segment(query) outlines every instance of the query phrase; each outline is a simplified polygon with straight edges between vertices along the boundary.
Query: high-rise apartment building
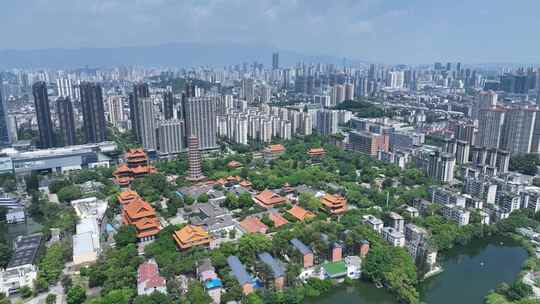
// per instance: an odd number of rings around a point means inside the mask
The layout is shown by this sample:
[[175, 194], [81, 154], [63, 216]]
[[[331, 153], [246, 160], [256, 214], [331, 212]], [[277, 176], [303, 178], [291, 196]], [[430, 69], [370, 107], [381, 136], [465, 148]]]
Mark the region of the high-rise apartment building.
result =
[[107, 130], [106, 127], [104, 106], [101, 86], [99, 84], [87, 82], [84, 82], [79, 85], [83, 118], [83, 132], [85, 136], [85, 143], [94, 143], [106, 141], [106, 134]]
[[54, 136], [49, 103], [48, 97], [47, 86], [45, 82], [39, 81], [41, 82], [36, 82], [33, 86], [33, 93], [35, 106], [35, 110], [37, 118], [39, 133], [39, 147], [44, 149], [54, 147]]
[[327, 135], [336, 134], [338, 131], [338, 112], [334, 110], [319, 110], [317, 113], [317, 130], [319, 134], [323, 135]]
[[159, 122], [158, 133], [158, 150], [160, 154], [168, 155], [175, 154], [182, 152], [184, 148], [185, 129], [183, 120], [172, 119]]
[[76, 132], [73, 111], [73, 106], [71, 101], [69, 97], [61, 97], [56, 100], [56, 113], [58, 118], [60, 130], [62, 137], [64, 146], [70, 146], [76, 144]]
[[492, 108], [490, 109], [482, 109], [479, 111], [478, 120], [479, 120], [478, 133], [476, 139], [476, 145], [482, 147], [495, 148], [499, 148], [501, 143], [502, 132], [505, 119], [505, 115], [506, 111], [502, 108]]
[[107, 111], [108, 115], [107, 116], [108, 120], [113, 126], [118, 127], [120, 123], [121, 122], [125, 120], [124, 116], [123, 101], [121, 96], [109, 96], [106, 103], [107, 107]]
[[533, 137], [535, 122], [537, 118], [538, 109], [525, 106], [518, 106], [516, 107], [512, 107], [506, 111], [504, 124], [503, 128], [500, 148], [508, 151], [513, 154], [523, 154], [531, 152], [531, 149], [533, 145]]
[[200, 149], [205, 150], [218, 148], [217, 139], [217, 132], [216, 127], [217, 121], [216, 117], [217, 97], [192, 97], [185, 99], [183, 106], [185, 115], [186, 131], [186, 136], [196, 136], [200, 145]]
[[354, 100], [354, 85], [350, 83], [346, 83], [348, 84], [345, 84], [345, 88], [344, 100]]
[[272, 69], [275, 70], [279, 69], [279, 54], [280, 53], [276, 52], [272, 54]]
[[153, 100], [150, 98], [140, 98], [138, 106], [139, 116], [139, 128], [141, 139], [141, 143], [144, 149], [149, 150], [157, 150], [156, 125], [156, 121]]
[[165, 119], [165, 120], [169, 120], [173, 118], [174, 114], [174, 98], [173, 93], [169, 91], [163, 94], [163, 115]]
[[133, 92], [129, 96], [130, 119], [132, 123], [132, 128], [135, 132], [137, 138], [140, 142], [142, 141], [141, 136], [140, 124], [141, 122], [140, 115], [139, 106], [141, 99], [150, 97], [149, 86], [145, 83], [136, 83], [133, 88]]
[[[3, 97], [1, 90], [0, 91], [0, 146], [4, 146], [9, 145], [12, 141], [12, 139], [10, 135], [10, 130], [8, 118], [8, 110], [6, 101]], [[1, 78], [0, 77], [0, 86], [2, 82]]]

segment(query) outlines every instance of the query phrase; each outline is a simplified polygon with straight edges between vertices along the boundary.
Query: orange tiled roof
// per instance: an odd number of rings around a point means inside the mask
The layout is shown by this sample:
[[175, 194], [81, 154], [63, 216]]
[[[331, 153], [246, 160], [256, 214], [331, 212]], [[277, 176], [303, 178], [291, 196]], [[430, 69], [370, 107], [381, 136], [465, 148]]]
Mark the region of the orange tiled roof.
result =
[[123, 174], [127, 174], [131, 173], [131, 169], [127, 166], [127, 164], [122, 163], [124, 164], [119, 164], [113, 173], [114, 176], [117, 176]]
[[122, 204], [126, 204], [136, 199], [139, 199], [140, 197], [137, 192], [130, 189], [127, 189], [119, 193], [117, 197], [119, 202]]
[[282, 215], [277, 212], [269, 212], [269, 218], [273, 221], [274, 225], [276, 228], [286, 224], [289, 223]]
[[309, 150], [308, 153], [311, 156], [321, 156], [325, 155], [326, 151], [322, 148], [313, 148]]
[[126, 186], [130, 184], [130, 183], [133, 179], [134, 178], [129, 176], [125, 176], [123, 177], [116, 177], [114, 181], [116, 184], [122, 186]]
[[181, 229], [174, 232], [173, 237], [178, 245], [181, 249], [185, 249], [189, 248], [193, 246], [202, 245], [207, 245], [210, 241], [210, 237], [208, 232], [201, 227], [192, 225], [187, 225]]
[[285, 147], [281, 144], [275, 144], [267, 147], [266, 150], [267, 151], [271, 153], [280, 153], [285, 151]]
[[321, 199], [321, 203], [322, 203], [326, 210], [333, 214], [337, 214], [344, 213], [347, 209], [347, 200], [343, 197], [339, 195], [325, 194]]
[[257, 203], [262, 206], [266, 208], [267, 208], [283, 203], [284, 203], [288, 200], [286, 198], [279, 195], [269, 190], [265, 190], [260, 193], [254, 197]]
[[136, 158], [140, 157], [147, 158], [147, 154], [145, 152], [143, 148], [135, 148], [131, 149], [128, 149], [125, 156], [127, 158]]
[[239, 162], [235, 160], [230, 161], [227, 165], [230, 168], [238, 168], [242, 166], [243, 165]]
[[132, 220], [134, 220], [146, 217], [155, 217], [156, 213], [154, 208], [147, 202], [142, 199], [137, 199], [125, 205], [124, 204], [123, 209], [126, 215]]
[[240, 225], [246, 232], [251, 233], [260, 233], [264, 234], [267, 232], [268, 228], [259, 218], [253, 216], [249, 216], [243, 220], [239, 223]]
[[252, 186], [252, 183], [251, 182], [247, 180], [244, 180], [240, 182], [239, 185], [245, 188], [248, 188]]
[[312, 218], [315, 217], [315, 214], [310, 211], [306, 210], [303, 208], [297, 205], [295, 205], [290, 209], [286, 211], [294, 217], [301, 221], [303, 221], [306, 219]]

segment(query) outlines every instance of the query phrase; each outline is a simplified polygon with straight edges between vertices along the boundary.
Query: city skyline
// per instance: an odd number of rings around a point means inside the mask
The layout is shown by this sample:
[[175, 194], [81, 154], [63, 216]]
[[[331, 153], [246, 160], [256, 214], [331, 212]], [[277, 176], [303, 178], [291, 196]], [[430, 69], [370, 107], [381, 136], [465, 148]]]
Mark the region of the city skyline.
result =
[[[130, 46], [155, 46], [180, 42], [202, 44], [224, 43], [249, 47], [262, 47], [282, 51], [290, 50], [303, 54], [376, 62], [417, 64], [443, 60], [477, 63], [540, 63], [540, 55], [535, 54], [534, 29], [540, 25], [533, 13], [540, 4], [533, 1], [525, 1], [518, 6], [506, 1], [455, 1], [448, 3], [419, 0], [396, 4], [385, 1], [343, 1], [330, 3], [318, 1], [259, 1], [255, 2], [237, 1], [233, 2], [209, 1], [203, 3], [196, 1], [141, 1], [129, 4], [123, 0], [102, 2], [96, 1], [34, 1], [21, 2], [11, 1], [3, 6], [0, 16], [6, 24], [17, 25], [4, 34], [1, 50], [13, 50], [101, 48], [116, 48]], [[56, 39], [50, 39], [53, 32]]]

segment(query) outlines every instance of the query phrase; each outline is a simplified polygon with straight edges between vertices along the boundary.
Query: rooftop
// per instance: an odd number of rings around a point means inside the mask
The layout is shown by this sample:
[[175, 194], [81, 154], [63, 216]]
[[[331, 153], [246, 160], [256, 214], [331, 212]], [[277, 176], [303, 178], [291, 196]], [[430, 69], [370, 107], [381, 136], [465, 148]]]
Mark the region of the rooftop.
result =
[[249, 274], [247, 272], [244, 266], [236, 256], [230, 256], [227, 258], [227, 262], [232, 271], [233, 274], [241, 286], [247, 283], [251, 283], [251, 278]]
[[285, 272], [285, 270], [283, 266], [279, 261], [275, 259], [267, 252], [263, 252], [258, 254], [259, 259], [264, 263], [269, 266], [273, 273], [274, 277], [280, 277], [284, 276]]

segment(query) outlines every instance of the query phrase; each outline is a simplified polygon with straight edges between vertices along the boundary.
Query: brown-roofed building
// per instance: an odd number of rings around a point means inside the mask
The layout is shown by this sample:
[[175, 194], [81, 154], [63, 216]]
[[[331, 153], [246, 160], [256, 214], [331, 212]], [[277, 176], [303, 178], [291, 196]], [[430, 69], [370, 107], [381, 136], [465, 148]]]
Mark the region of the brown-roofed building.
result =
[[265, 148], [263, 152], [265, 160], [269, 161], [277, 158], [281, 155], [286, 151], [285, 147], [281, 144], [273, 144], [275, 145], [271, 145]]
[[287, 200], [286, 198], [275, 193], [269, 190], [265, 190], [260, 193], [254, 197], [255, 202], [261, 206], [265, 208], [270, 208], [275, 206], [281, 204], [285, 203]]
[[321, 202], [324, 210], [331, 214], [341, 214], [347, 211], [347, 200], [343, 197], [339, 195], [326, 194], [321, 198]]
[[186, 225], [186, 226], [174, 232], [173, 237], [179, 247], [183, 250], [196, 246], [206, 246], [210, 244], [211, 238], [208, 232], [203, 228], [199, 226], [190, 225]]
[[277, 212], [273, 211], [274, 212], [269, 212], [269, 217], [271, 221], [272, 219], [275, 228], [285, 225], [289, 223], [282, 215]]
[[140, 199], [140, 197], [137, 192], [130, 189], [126, 189], [118, 194], [117, 197], [118, 201], [121, 205], [125, 205], [132, 202], [137, 199]]
[[137, 149], [131, 149], [126, 152], [125, 157], [126, 163], [118, 165], [114, 172], [113, 171], [114, 181], [116, 184], [124, 187], [129, 185], [135, 178], [143, 177], [148, 174], [155, 173], [157, 172], [156, 168], [148, 164], [148, 156], [141, 147]]
[[138, 198], [127, 204], [123, 205], [122, 216], [124, 225], [134, 225], [137, 231], [137, 236], [140, 241], [146, 241], [154, 239], [161, 229], [160, 223], [156, 216], [155, 209], [147, 202], [140, 198]]
[[308, 151], [308, 155], [311, 157], [321, 157], [325, 155], [326, 153], [326, 151], [322, 148], [313, 148]]
[[259, 218], [252, 216], [248, 216], [250, 217], [247, 217], [239, 223], [242, 229], [248, 233], [260, 233], [265, 234], [268, 230], [268, 226], [266, 226]]
[[133, 168], [141, 166], [147, 166], [148, 164], [148, 157], [146, 153], [143, 148], [136, 148], [134, 149], [130, 149], [126, 152], [125, 157], [127, 163], [130, 168]]
[[229, 168], [234, 169], [242, 167], [242, 164], [239, 162], [235, 160], [233, 160], [231, 161], [227, 164], [228, 169]]
[[305, 221], [303, 220], [309, 219], [315, 217], [315, 215], [313, 212], [306, 210], [303, 208], [297, 205], [294, 205], [292, 208], [286, 211], [288, 213], [300, 221]]
[[244, 188], [250, 188], [252, 187], [252, 183], [251, 182], [247, 180], [244, 180], [240, 182], [239, 185]]

